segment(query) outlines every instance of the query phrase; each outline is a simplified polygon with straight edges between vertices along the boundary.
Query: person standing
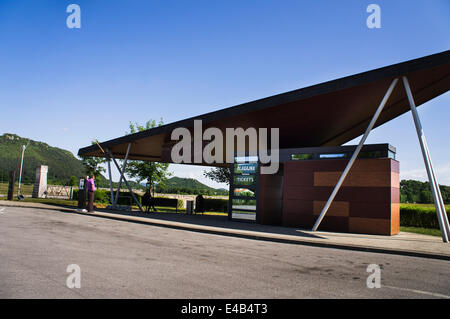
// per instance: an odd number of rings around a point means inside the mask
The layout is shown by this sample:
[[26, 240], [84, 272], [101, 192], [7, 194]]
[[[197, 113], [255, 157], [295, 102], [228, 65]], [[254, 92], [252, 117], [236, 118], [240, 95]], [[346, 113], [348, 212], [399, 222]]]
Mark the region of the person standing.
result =
[[196, 197], [195, 204], [195, 212], [197, 213], [201, 213], [203, 216], [204, 210], [205, 212], [204, 203], [204, 199], [202, 195], [200, 194]]
[[93, 174], [87, 181], [88, 199], [88, 212], [94, 212], [94, 196], [96, 188], [95, 185], [95, 177]]
[[145, 210], [148, 214], [150, 208], [150, 204], [151, 196], [150, 191], [148, 188], [142, 198], [142, 203], [145, 208]]
[[151, 207], [155, 212], [157, 211], [154, 205], [154, 200], [151, 194], [151, 193], [150, 189], [147, 189], [142, 199], [142, 201], [143, 205], [147, 208], [146, 209], [147, 214], [150, 210]]

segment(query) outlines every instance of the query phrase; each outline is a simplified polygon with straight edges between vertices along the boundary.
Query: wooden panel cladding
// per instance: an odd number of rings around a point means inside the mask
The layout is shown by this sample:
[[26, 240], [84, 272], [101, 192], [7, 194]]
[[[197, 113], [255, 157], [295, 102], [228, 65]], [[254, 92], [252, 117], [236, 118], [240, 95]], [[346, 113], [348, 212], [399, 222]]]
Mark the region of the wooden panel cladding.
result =
[[[286, 170], [289, 170], [291, 172], [305, 172], [328, 171], [343, 171], [348, 163], [348, 159], [326, 159], [324, 160], [316, 160], [294, 161], [289, 161], [284, 163]], [[383, 158], [381, 159], [359, 159], [355, 161], [352, 167], [350, 172], [367, 172], [378, 171], [382, 172], [391, 171], [391, 161], [395, 161], [387, 158]]]
[[390, 235], [394, 235], [399, 233], [400, 231], [400, 204], [398, 203], [393, 203], [391, 206], [391, 231]]
[[391, 160], [391, 172], [399, 174], [400, 172], [400, 164], [399, 162], [395, 160]]
[[400, 188], [400, 177], [399, 173], [395, 172], [391, 172], [391, 187], [396, 188]]
[[[346, 177], [343, 183], [343, 187], [349, 186], [350, 187], [390, 187], [391, 183], [391, 175], [384, 172], [374, 171], [361, 172], [356, 171], [356, 172], [351, 171]], [[314, 172], [314, 186], [325, 186], [334, 187], [337, 183], [343, 172]]]
[[400, 188], [393, 188], [395, 187], [391, 188], [391, 203], [400, 203]]
[[287, 172], [288, 170], [290, 175], [294, 172], [314, 173], [312, 172], [316, 171], [335, 171], [344, 170], [346, 165], [345, 161], [327, 160], [307, 160], [303, 161], [289, 161], [284, 163], [285, 169]]
[[[349, 215], [349, 202], [347, 202], [333, 201], [328, 210], [326, 216], [335, 216], [348, 217]], [[316, 215], [320, 215], [321, 212], [326, 203], [326, 201], [313, 201], [313, 214]]]
[[376, 203], [377, 202], [352, 201], [350, 204], [350, 210], [349, 217], [365, 217], [370, 218], [389, 219], [391, 214], [391, 205], [388, 201], [384, 202], [380, 202]]
[[286, 214], [290, 214], [303, 215], [310, 214], [312, 217], [313, 211], [313, 201], [297, 200], [289, 200], [283, 199], [283, 215]]
[[[395, 197], [395, 191], [388, 187], [341, 187], [335, 198], [336, 201], [362, 202], [373, 203], [383, 203], [390, 204], [391, 202], [390, 197], [393, 192]], [[333, 187], [295, 186], [286, 186], [285, 184], [283, 197], [287, 200], [306, 200], [311, 201], [316, 200], [327, 201], [333, 190]]]
[[[360, 159], [355, 162], [347, 177], [318, 229], [322, 230], [387, 235], [393, 235], [399, 233], [400, 211], [399, 206], [400, 198], [399, 175], [399, 163], [393, 159], [384, 158], [380, 159]], [[313, 225], [333, 190], [348, 161], [349, 160], [329, 159], [325, 160], [291, 161], [284, 163], [283, 205], [282, 212], [282, 225], [310, 229]]]
[[356, 233], [378, 234], [381, 235], [391, 235], [391, 221], [388, 219], [364, 218], [356, 217], [349, 217], [349, 232]]
[[[326, 215], [319, 226], [318, 230], [321, 231], [345, 232], [349, 232], [349, 225], [348, 221], [349, 219], [348, 217], [334, 216], [328, 216]], [[316, 220], [316, 218], [314, 218], [314, 223]]]
[[303, 229], [311, 229], [313, 226], [316, 218], [310, 213], [306, 214], [292, 213], [286, 213], [283, 211], [282, 225], [288, 227], [299, 227]]
[[291, 171], [289, 175], [285, 175], [285, 180], [286, 178], [285, 184], [291, 186], [306, 186], [310, 187], [314, 182], [313, 177], [314, 179], [314, 175], [312, 171], [308, 172], [300, 171]]
[[258, 206], [257, 221], [262, 224], [281, 225], [282, 223], [283, 190], [283, 184], [284, 182], [282, 173], [284, 168], [281, 166], [278, 174], [263, 174], [259, 175], [258, 196]]

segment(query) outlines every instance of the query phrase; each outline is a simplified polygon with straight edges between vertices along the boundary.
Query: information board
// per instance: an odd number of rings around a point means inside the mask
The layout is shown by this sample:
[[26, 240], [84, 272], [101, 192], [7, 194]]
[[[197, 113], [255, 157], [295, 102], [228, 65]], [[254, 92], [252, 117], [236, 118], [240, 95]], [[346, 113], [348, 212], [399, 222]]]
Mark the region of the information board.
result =
[[231, 218], [243, 220], [256, 221], [257, 195], [257, 191], [258, 163], [254, 157], [240, 157], [235, 159], [233, 169], [232, 184], [230, 188]]

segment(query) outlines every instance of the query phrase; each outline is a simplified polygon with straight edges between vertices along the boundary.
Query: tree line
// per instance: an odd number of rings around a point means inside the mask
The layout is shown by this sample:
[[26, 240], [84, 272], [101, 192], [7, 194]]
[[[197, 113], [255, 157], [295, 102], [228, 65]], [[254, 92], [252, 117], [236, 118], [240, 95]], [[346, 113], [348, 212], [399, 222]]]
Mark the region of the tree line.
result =
[[[402, 203], [418, 203], [429, 204], [434, 203], [433, 197], [430, 186], [429, 182], [422, 182], [414, 180], [402, 180], [400, 183], [400, 199]], [[443, 200], [446, 204], [450, 204], [450, 186], [440, 185], [440, 189], [442, 196]]]

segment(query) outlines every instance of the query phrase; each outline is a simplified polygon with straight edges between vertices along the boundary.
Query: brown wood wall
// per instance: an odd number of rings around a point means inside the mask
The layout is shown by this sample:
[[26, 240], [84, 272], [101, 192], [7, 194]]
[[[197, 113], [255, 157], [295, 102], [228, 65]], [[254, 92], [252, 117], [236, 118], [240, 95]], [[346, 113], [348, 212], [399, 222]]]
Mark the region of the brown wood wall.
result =
[[[385, 157], [384, 159], [361, 159], [356, 161], [335, 198], [318, 230], [388, 235], [399, 233], [400, 207], [399, 162]], [[283, 205], [282, 210], [282, 225], [292, 227], [311, 228], [319, 215], [345, 167], [347, 160], [313, 160], [311, 161], [291, 161], [284, 163]]]
[[282, 223], [283, 188], [283, 164], [280, 164], [280, 168], [277, 174], [260, 174], [258, 182], [258, 193], [257, 222], [262, 224], [275, 225], [281, 225]]

